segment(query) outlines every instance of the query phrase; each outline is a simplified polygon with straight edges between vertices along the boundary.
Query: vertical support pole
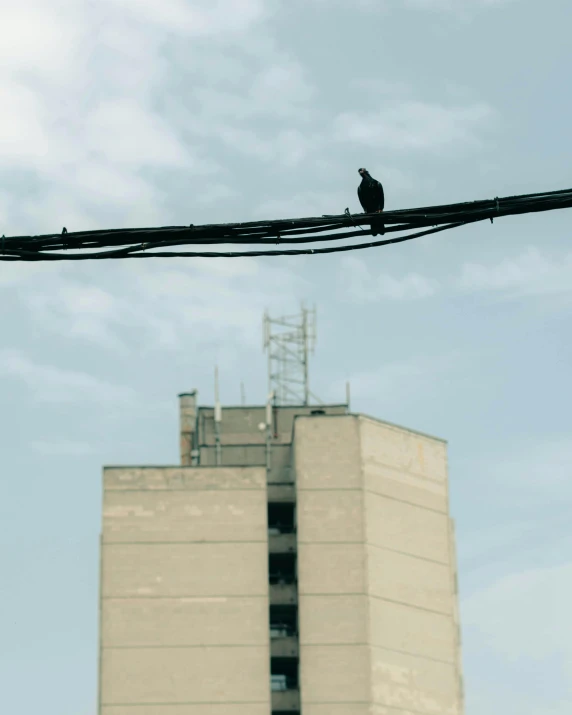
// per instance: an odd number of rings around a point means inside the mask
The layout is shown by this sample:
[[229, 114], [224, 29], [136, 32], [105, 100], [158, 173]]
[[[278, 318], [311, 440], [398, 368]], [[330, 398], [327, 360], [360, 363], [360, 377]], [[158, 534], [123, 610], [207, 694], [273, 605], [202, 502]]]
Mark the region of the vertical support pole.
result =
[[215, 402], [214, 415], [215, 437], [215, 443], [216, 465], [220, 466], [222, 461], [221, 456], [221, 449], [220, 426], [222, 416], [221, 411], [221, 407], [219, 399], [219, 389], [218, 366], [215, 366]]
[[182, 466], [190, 466], [192, 465], [196, 426], [196, 409], [197, 389], [184, 393], [179, 394], [180, 435], [180, 462]]
[[266, 462], [267, 476], [271, 468], [271, 451], [272, 429], [272, 407], [275, 395], [274, 392], [270, 392], [267, 399], [266, 410]]

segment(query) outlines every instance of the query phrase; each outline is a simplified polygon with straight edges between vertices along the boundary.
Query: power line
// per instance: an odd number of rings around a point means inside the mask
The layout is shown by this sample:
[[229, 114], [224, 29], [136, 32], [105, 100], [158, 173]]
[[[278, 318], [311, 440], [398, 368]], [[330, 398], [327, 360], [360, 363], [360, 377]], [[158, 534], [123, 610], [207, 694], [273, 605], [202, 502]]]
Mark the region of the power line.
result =
[[[198, 251], [156, 250], [171, 247], [225, 244], [263, 246], [335, 242], [371, 235], [369, 223], [380, 214], [350, 214], [348, 210], [342, 215], [260, 221], [243, 223], [178, 226], [69, 232], [64, 228], [61, 234], [7, 237], [0, 237], [0, 261], [46, 261], [178, 257], [229, 257], [307, 255], [357, 250], [403, 242], [488, 219], [492, 221], [503, 216], [546, 211], [572, 207], [572, 189], [558, 191], [388, 212], [382, 212], [386, 233], [397, 233], [401, 235], [370, 242], [362, 242], [316, 248], [274, 249], [258, 249], [246, 251]], [[356, 230], [343, 230], [363, 224], [367, 227]]]

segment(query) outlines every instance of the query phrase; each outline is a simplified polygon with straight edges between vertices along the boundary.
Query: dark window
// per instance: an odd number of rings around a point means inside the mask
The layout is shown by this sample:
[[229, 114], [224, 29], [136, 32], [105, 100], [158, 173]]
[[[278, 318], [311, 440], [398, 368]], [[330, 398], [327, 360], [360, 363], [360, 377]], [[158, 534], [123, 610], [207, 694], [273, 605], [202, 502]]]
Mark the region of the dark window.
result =
[[280, 533], [293, 533], [295, 530], [295, 508], [294, 504], [288, 503], [268, 503], [268, 528], [269, 532]]
[[269, 556], [269, 580], [270, 584], [292, 584], [296, 583], [296, 554], [292, 553], [271, 553]]
[[298, 688], [298, 659], [294, 658], [271, 658], [271, 673], [273, 683], [276, 683], [276, 689], [285, 689], [289, 690]]
[[276, 638], [297, 636], [297, 607], [288, 605], [279, 605], [277, 606], [270, 606], [270, 636]]

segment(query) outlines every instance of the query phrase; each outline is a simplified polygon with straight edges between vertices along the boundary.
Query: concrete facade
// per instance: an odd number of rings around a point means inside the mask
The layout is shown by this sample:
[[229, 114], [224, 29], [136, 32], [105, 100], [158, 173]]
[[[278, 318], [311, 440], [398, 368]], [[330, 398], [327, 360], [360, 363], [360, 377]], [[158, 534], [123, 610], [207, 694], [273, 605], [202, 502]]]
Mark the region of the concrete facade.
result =
[[104, 476], [101, 589], [100, 711], [102, 715], [197, 715], [210, 714], [227, 715], [268, 714], [270, 706], [270, 662], [268, 616], [269, 601], [266, 473], [263, 468], [143, 468], [105, 469]]
[[407, 713], [458, 715], [462, 712], [459, 629], [457, 619], [456, 569], [448, 510], [446, 447], [445, 443], [361, 416], [297, 418], [293, 443], [297, 502], [300, 681], [302, 711], [307, 715], [319, 715], [338, 705], [346, 713]]
[[346, 406], [327, 406], [314, 415], [309, 407], [280, 407], [273, 409], [268, 433], [258, 428], [268, 415], [265, 407], [224, 408], [217, 434], [213, 408], [196, 408], [194, 392], [181, 398], [181, 467], [109, 467], [104, 470], [103, 524], [101, 546], [100, 651], [100, 715], [264, 715], [302, 712], [306, 715], [463, 715], [463, 704], [453, 524], [449, 516], [446, 446], [445, 442], [360, 415], [349, 415]]

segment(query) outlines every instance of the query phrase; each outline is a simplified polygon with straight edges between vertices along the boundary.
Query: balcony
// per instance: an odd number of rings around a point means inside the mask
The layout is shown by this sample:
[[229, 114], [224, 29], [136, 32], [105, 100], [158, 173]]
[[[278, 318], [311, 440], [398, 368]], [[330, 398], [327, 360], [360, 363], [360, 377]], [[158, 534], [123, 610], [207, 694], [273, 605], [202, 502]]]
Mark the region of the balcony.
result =
[[272, 658], [271, 663], [272, 672], [271, 679], [271, 697], [272, 711], [284, 713], [289, 712], [299, 712], [300, 706], [300, 697], [298, 681], [298, 667], [297, 660], [290, 658]]
[[297, 544], [295, 532], [285, 533], [284, 530], [280, 531], [277, 529], [268, 529], [268, 535], [269, 553], [274, 554], [280, 554], [295, 553]]
[[298, 689], [274, 690], [273, 687], [271, 695], [272, 713], [290, 713], [299, 712], [300, 708], [300, 694]]
[[268, 500], [277, 503], [294, 503], [296, 499], [295, 492], [295, 488], [293, 484], [268, 484], [267, 491]]
[[275, 583], [270, 585], [270, 605], [295, 605], [297, 602], [297, 592], [296, 585], [293, 583], [288, 584], [284, 583]]
[[[280, 635], [286, 631], [271, 630], [271, 640], [270, 645], [272, 658], [297, 658], [299, 654], [299, 648], [297, 638], [293, 636], [286, 636]], [[278, 637], [273, 637], [273, 633], [280, 634]]]

